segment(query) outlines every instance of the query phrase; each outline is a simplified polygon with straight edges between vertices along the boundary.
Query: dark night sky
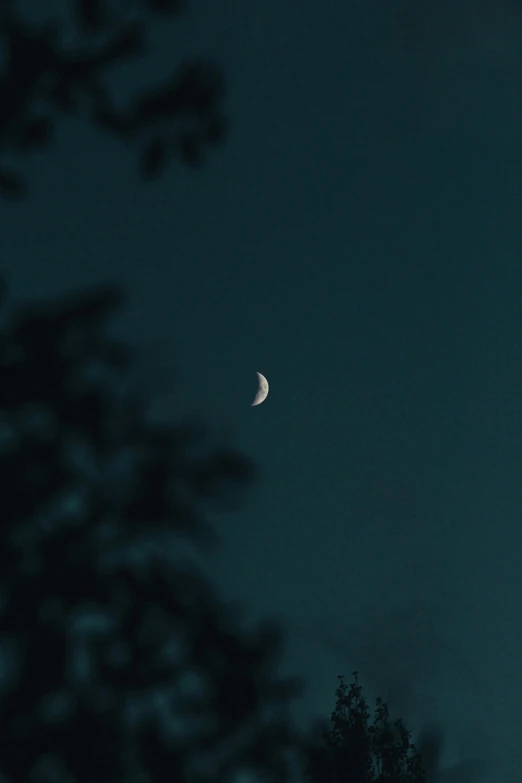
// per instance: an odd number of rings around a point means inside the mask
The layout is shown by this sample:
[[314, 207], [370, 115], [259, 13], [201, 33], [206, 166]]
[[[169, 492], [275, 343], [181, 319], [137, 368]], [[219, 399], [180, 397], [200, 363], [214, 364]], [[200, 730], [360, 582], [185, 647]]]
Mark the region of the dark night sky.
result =
[[[448, 735], [448, 762], [470, 755], [493, 769], [484, 781], [519, 783], [522, 778], [522, 575], [521, 261], [522, 13], [518, 0], [444, 0], [421, 12], [417, 0], [381, 2], [192, 0], [190, 15], [157, 32], [151, 64], [137, 63], [114, 76], [122, 97], [171, 69], [183, 52], [214, 55], [227, 69], [232, 126], [228, 143], [197, 173], [171, 168], [156, 185], [145, 187], [136, 181], [133, 152], [75, 122], [62, 125], [56, 149], [28, 162], [33, 194], [24, 205], [1, 204], [0, 253], [7, 261], [14, 298], [53, 294], [109, 278], [125, 283], [131, 299], [123, 324], [132, 341], [159, 343], [166, 359], [181, 370], [186, 404], [233, 433], [235, 443], [259, 463], [260, 476], [243, 510], [220, 521], [226, 543], [211, 565], [224, 591], [262, 614], [282, 614], [291, 632], [286, 666], [310, 682], [301, 715], [331, 713], [337, 674], [358, 669], [370, 692], [388, 696], [414, 730], [424, 721], [438, 721]], [[264, 405], [250, 409], [257, 369], [268, 377], [271, 392]]]

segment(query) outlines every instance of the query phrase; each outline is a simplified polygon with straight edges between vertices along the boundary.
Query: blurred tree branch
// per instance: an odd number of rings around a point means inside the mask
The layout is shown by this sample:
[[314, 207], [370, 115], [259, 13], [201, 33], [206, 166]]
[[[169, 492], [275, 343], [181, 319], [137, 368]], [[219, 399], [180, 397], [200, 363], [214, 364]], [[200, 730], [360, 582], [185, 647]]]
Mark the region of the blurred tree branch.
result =
[[[107, 76], [114, 65], [136, 59], [145, 53], [149, 29], [156, 19], [182, 13], [185, 4], [178, 0], [147, 0], [120, 2], [116, 0], [77, 0], [71, 2], [75, 34], [65, 36], [63, 23], [56, 21], [41, 26], [21, 17], [14, 0], [4, 0], [0, 7], [0, 41], [5, 51], [4, 66], [0, 74], [0, 161], [41, 149], [51, 144], [55, 126], [61, 115], [81, 115], [97, 127], [139, 147], [141, 175], [149, 179], [159, 175], [173, 156], [192, 166], [202, 163], [207, 149], [223, 142], [228, 124], [221, 108], [224, 91], [223, 73], [216, 64], [200, 57], [183, 62], [164, 82], [136, 95], [125, 109], [118, 108], [107, 85]], [[20, 172], [3, 161], [0, 165], [0, 193], [11, 198], [25, 196], [27, 186]]]
[[220, 601], [208, 580], [183, 553], [182, 541], [191, 540], [199, 546], [212, 542], [206, 513], [212, 504], [225, 505], [254, 478], [252, 463], [229, 448], [206, 446], [204, 426], [187, 423], [157, 424], [147, 414], [149, 400], [133, 390], [133, 351], [109, 337], [107, 321], [122, 303], [121, 291], [109, 285], [54, 304], [29, 306], [18, 311], [0, 332], [0, 461], [3, 505], [0, 532], [0, 651], [3, 676], [0, 682], [0, 777], [8, 783], [90, 783], [188, 781], [230, 781], [241, 770], [250, 769], [261, 780], [286, 781], [289, 774], [289, 758], [300, 742], [287, 714], [289, 702], [300, 690], [299, 682], [275, 675], [282, 642], [281, 629], [271, 622], [247, 632], [231, 609]]

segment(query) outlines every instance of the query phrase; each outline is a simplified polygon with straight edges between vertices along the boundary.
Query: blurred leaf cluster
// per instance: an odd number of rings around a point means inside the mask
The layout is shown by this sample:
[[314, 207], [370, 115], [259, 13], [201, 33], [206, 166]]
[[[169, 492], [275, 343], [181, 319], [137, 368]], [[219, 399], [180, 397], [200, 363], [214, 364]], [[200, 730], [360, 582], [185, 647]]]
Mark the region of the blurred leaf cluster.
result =
[[109, 318], [123, 302], [119, 289], [107, 285], [58, 302], [24, 307], [5, 320], [0, 336], [0, 463], [3, 501], [0, 531], [0, 778], [7, 783], [120, 783], [178, 781], [232, 781], [241, 771], [250, 770], [258, 780], [285, 781], [298, 738], [288, 717], [288, 706], [300, 683], [276, 675], [282, 640], [280, 628], [269, 622], [247, 631], [236, 611], [219, 599], [207, 577], [194, 565], [182, 543], [189, 541], [199, 547], [213, 541], [206, 517], [211, 506], [225, 507], [254, 476], [252, 463], [231, 449], [206, 445], [203, 425], [157, 423], [148, 415], [148, 402], [133, 384], [134, 352], [110, 336]]
[[16, 0], [4, 0], [0, 5], [0, 46], [4, 53], [0, 74], [0, 194], [12, 198], [23, 197], [27, 191], [27, 184], [13, 162], [18, 156], [46, 148], [52, 141], [57, 121], [64, 115], [78, 116], [96, 127], [138, 147], [140, 173], [147, 179], [156, 177], [163, 172], [170, 159], [175, 158], [192, 167], [203, 163], [207, 149], [219, 144], [226, 138], [227, 122], [221, 107], [224, 95], [224, 81], [221, 69], [209, 59], [195, 57], [175, 64], [172, 71], [162, 82], [134, 95], [127, 107], [119, 108], [108, 84], [108, 78], [113, 67], [142, 57], [146, 52], [151, 26], [163, 18], [182, 13], [185, 4], [178, 0], [70, 0], [68, 25], [64, 20], [53, 20], [43, 24], [28, 20], [18, 11]]

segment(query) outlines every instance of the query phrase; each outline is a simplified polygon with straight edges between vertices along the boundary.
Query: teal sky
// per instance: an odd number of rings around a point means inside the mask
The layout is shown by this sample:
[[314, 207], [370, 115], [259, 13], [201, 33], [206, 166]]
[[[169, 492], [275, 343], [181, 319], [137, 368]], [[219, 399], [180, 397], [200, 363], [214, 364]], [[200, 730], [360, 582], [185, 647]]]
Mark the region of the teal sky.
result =
[[[55, 149], [27, 163], [33, 194], [27, 204], [0, 204], [0, 247], [15, 298], [53, 294], [109, 278], [125, 284], [131, 300], [122, 324], [127, 336], [140, 344], [159, 343], [166, 363], [180, 368], [186, 406], [205, 415], [259, 463], [259, 480], [242, 511], [220, 520], [225, 545], [210, 565], [226, 594], [244, 601], [257, 614], [281, 614], [291, 631], [286, 667], [309, 680], [300, 716], [331, 713], [337, 674], [358, 669], [370, 692], [387, 696], [415, 731], [426, 721], [440, 724], [448, 736], [448, 765], [472, 756], [485, 768], [484, 782], [519, 783], [522, 777], [520, 695], [522, 691], [522, 481], [522, 214], [522, 9], [516, 0], [454, 0], [420, 12], [414, 0], [359, 2], [192, 0], [189, 16], [158, 31], [149, 65], [139, 63], [114, 75], [121, 97], [170, 70], [183, 52], [212, 55], [226, 67], [230, 139], [198, 173], [172, 168], [156, 185], [145, 187], [136, 180], [133, 153], [76, 122], [62, 125]], [[251, 409], [257, 370], [268, 378], [271, 393], [263, 405]]]

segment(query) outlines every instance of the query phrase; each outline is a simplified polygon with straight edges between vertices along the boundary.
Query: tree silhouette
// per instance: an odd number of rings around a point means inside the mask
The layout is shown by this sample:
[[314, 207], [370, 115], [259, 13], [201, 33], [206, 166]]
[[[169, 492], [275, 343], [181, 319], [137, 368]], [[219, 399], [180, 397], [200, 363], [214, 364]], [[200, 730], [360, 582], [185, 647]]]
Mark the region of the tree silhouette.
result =
[[0, 193], [11, 198], [24, 196], [28, 188], [21, 174], [12, 164], [13, 158], [48, 146], [51, 142], [55, 125], [61, 115], [78, 115], [101, 129], [139, 147], [140, 172], [147, 179], [156, 177], [165, 169], [170, 157], [176, 157], [188, 165], [195, 166], [203, 161], [207, 148], [223, 141], [227, 123], [220, 107], [224, 92], [223, 74], [216, 64], [206, 59], [194, 58], [181, 63], [163, 83], [134, 96], [127, 108], [118, 108], [107, 85], [107, 78], [113, 66], [142, 56], [145, 52], [149, 28], [158, 17], [182, 13], [185, 4], [178, 0], [71, 0], [74, 32], [65, 33], [66, 25], [57, 21], [42, 25], [26, 20], [16, 9], [14, 0], [4, 0], [0, 9], [0, 44], [5, 50], [5, 65], [0, 74]]
[[425, 783], [426, 778], [420, 754], [410, 740], [410, 733], [405, 728], [401, 720], [391, 723], [387, 703], [377, 698], [374, 720], [370, 721], [370, 713], [355, 671], [354, 679], [348, 688], [343, 676], [339, 676], [339, 683], [336, 693], [336, 707], [332, 714], [330, 727], [317, 732], [316, 742], [308, 749], [307, 773], [310, 783]]
[[253, 770], [259, 780], [284, 781], [298, 740], [286, 713], [290, 698], [299, 692], [299, 682], [277, 677], [275, 670], [282, 641], [281, 629], [269, 622], [247, 632], [237, 613], [219, 599], [208, 580], [191, 561], [186, 545], [209, 546], [213, 540], [206, 516], [210, 507], [227, 508], [253, 477], [253, 464], [227, 447], [208, 446], [201, 423], [160, 423], [151, 415], [152, 392], [136, 390], [137, 354], [110, 336], [108, 320], [122, 302], [120, 289], [107, 285], [62, 301], [22, 308], [5, 321], [0, 337], [0, 459], [3, 495], [0, 553], [0, 645], [3, 673], [0, 682], [0, 779], [6, 783], [141, 783], [231, 781], [240, 770]]

